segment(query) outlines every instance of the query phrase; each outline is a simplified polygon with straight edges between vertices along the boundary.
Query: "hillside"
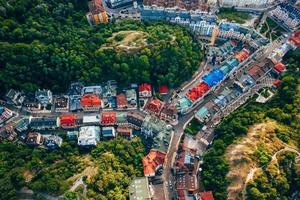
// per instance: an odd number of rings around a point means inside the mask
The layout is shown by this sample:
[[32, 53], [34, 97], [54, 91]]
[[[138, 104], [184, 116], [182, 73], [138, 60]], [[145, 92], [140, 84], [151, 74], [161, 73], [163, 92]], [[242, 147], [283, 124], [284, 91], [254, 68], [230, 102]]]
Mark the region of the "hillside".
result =
[[[89, 26], [85, 15], [87, 11], [87, 1], [67, 0], [68, 1], [24, 0], [17, 1], [11, 0], [0, 0], [0, 64], [0, 80], [1, 94], [11, 88], [33, 91], [39, 88], [48, 88], [56, 92], [65, 91], [70, 82], [80, 80], [90, 85], [113, 79], [122, 84], [122, 87], [126, 87], [131, 83], [151, 82], [156, 86], [160, 84], [167, 84], [171, 87], [177, 86], [184, 81], [190, 78], [198, 68], [203, 56], [197, 43], [186, 29], [178, 26], [162, 23], [144, 23], [136, 21], [124, 20], [94, 27]], [[131, 36], [124, 36], [121, 31], [129, 31]], [[120, 46], [123, 50], [129, 47], [131, 51], [120, 51]], [[121, 41], [112, 42], [111, 37]], [[113, 47], [106, 49], [100, 48], [103, 46]], [[138, 40], [140, 36], [145, 39]], [[141, 36], [135, 33], [143, 33]], [[122, 41], [121, 46], [117, 44]]]
[[[267, 199], [290, 198], [300, 187], [300, 167], [297, 153], [300, 146], [300, 83], [300, 74], [299, 70], [300, 62], [300, 51], [298, 50], [287, 55], [284, 61], [289, 63], [288, 71], [282, 76], [282, 83], [277, 92], [267, 104], [259, 104], [251, 100], [246, 104], [223, 120], [219, 126], [215, 130], [217, 136], [211, 147], [204, 156], [204, 163], [202, 166], [201, 180], [206, 190], [212, 190], [216, 199], [242, 199], [243, 195], [248, 199]], [[276, 177], [273, 172], [277, 173]], [[274, 162], [278, 159], [278, 163]]]

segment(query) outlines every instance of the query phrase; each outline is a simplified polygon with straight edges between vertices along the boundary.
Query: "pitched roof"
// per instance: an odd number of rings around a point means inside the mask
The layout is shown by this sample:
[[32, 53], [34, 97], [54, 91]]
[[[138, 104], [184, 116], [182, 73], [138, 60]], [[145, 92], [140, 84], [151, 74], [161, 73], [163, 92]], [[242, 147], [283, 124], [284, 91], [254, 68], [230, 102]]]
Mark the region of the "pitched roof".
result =
[[116, 123], [116, 112], [102, 112], [101, 117], [101, 124], [105, 125], [114, 124]]
[[243, 51], [238, 52], [235, 56], [236, 59], [240, 62], [242, 62], [249, 57], [249, 53], [245, 50], [241, 50]]
[[204, 82], [201, 82], [201, 83], [190, 90], [186, 95], [191, 101], [195, 101], [199, 98], [203, 96], [207, 91], [209, 91], [210, 88], [208, 84]]
[[87, 94], [85, 95], [81, 98], [80, 103], [82, 107], [89, 107], [100, 106], [101, 104], [101, 100], [97, 95], [93, 94]]
[[75, 114], [64, 114], [60, 116], [60, 123], [62, 126], [66, 126], [75, 125], [76, 123], [77, 115]]
[[278, 62], [280, 63], [277, 63], [274, 67], [275, 70], [280, 73], [284, 71], [285, 71], [286, 67], [282, 62]]
[[161, 101], [158, 99], [151, 99], [153, 100], [149, 100], [146, 106], [146, 109], [155, 113], [160, 113], [161, 110], [163, 105]]
[[159, 165], [163, 165], [165, 158], [166, 154], [162, 152], [155, 150], [152, 149], [148, 154], [148, 155], [143, 158], [142, 160], [144, 175], [147, 176], [148, 176], [155, 173], [156, 169]]
[[147, 91], [151, 92], [149, 91], [152, 91], [152, 86], [150, 84], [144, 83], [140, 85], [139, 86], [139, 92]]
[[125, 95], [125, 94], [122, 93], [122, 94], [117, 95], [117, 106], [126, 106], [127, 104], [127, 99]]
[[160, 94], [167, 94], [169, 90], [167, 85], [163, 85], [158, 87], [160, 88], [158, 90]]
[[200, 194], [201, 200], [214, 200], [213, 194], [212, 191], [207, 191], [209, 192], [200, 192]]

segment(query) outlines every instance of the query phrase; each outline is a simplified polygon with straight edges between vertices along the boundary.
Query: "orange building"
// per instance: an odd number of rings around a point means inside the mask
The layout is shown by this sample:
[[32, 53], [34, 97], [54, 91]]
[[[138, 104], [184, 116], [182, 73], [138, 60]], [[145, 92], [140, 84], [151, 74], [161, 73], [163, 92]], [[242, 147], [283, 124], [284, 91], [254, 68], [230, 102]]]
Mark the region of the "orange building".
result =
[[247, 59], [250, 55], [248, 51], [244, 49], [242, 51], [238, 52], [235, 56], [235, 57], [240, 63]]
[[286, 66], [281, 62], [280, 62], [276, 64], [275, 64], [274, 68], [277, 73], [281, 73], [286, 70]]
[[159, 115], [163, 107], [163, 103], [158, 99], [152, 99], [148, 101], [145, 108], [146, 110], [154, 114], [155, 114]]
[[63, 115], [62, 115], [59, 117], [60, 121], [60, 126], [63, 128], [73, 128], [77, 126], [78, 118], [79, 117], [75, 114], [65, 114]]
[[108, 17], [106, 12], [103, 6], [102, 0], [93, 0], [89, 2], [88, 3], [89, 11], [86, 16], [88, 21], [91, 26], [94, 25], [96, 25], [100, 23], [107, 23], [108, 21]]
[[101, 100], [97, 95], [93, 94], [87, 94], [82, 97], [81, 96], [80, 104], [82, 107], [84, 111], [98, 111], [102, 106], [102, 102]]
[[166, 153], [165, 153], [155, 150], [152, 149], [148, 154], [148, 155], [143, 158], [142, 160], [144, 175], [147, 177], [151, 176], [155, 176], [155, 174], [156, 170], [164, 164]]
[[115, 125], [116, 123], [116, 112], [102, 112], [101, 117], [101, 125]]

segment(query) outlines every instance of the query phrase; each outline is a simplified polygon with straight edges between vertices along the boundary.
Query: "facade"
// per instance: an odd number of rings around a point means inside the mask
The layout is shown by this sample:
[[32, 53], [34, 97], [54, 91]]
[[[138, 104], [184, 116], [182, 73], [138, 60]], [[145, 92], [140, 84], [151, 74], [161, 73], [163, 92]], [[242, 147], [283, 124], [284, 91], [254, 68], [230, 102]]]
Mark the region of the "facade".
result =
[[44, 140], [44, 138], [40, 133], [36, 132], [32, 132], [28, 133], [28, 134], [26, 138], [26, 144], [30, 146], [39, 146], [43, 144]]
[[127, 115], [127, 119], [128, 123], [132, 125], [134, 128], [139, 129], [140, 129], [142, 125], [145, 118], [146, 117], [140, 114], [141, 113], [133, 112], [128, 112]]
[[13, 117], [13, 112], [7, 108], [5, 107], [1, 107], [0, 105], [0, 124], [4, 123], [5, 122], [11, 118]]
[[61, 145], [63, 140], [62, 139], [62, 138], [56, 135], [46, 135], [48, 136], [44, 136], [44, 146], [49, 149], [55, 149], [60, 147]]
[[69, 110], [69, 97], [67, 96], [57, 96], [59, 97], [55, 97], [54, 100], [55, 111], [58, 112], [68, 112]]
[[26, 96], [22, 95], [22, 93], [13, 89], [11, 89], [6, 93], [5, 98], [7, 99], [8, 103], [14, 104], [14, 105], [18, 106], [22, 105], [25, 99], [25, 97]]
[[102, 108], [102, 102], [101, 100], [97, 95], [93, 94], [85, 94], [85, 95], [81, 97], [80, 102], [80, 104], [84, 111], [99, 111], [100, 108]]
[[56, 129], [58, 126], [58, 118], [54, 117], [30, 117], [29, 120], [30, 125], [31, 129], [36, 130], [41, 130], [52, 129]]
[[35, 97], [38, 102], [45, 107], [48, 105], [51, 105], [52, 104], [53, 96], [51, 91], [49, 90], [44, 90], [46, 89], [40, 90], [40, 89], [35, 92]]
[[269, 5], [275, 1], [273, 0], [220, 0], [220, 5], [224, 7], [264, 7]]
[[98, 126], [84, 126], [79, 129], [78, 140], [78, 145], [81, 146], [96, 146], [97, 144], [100, 140], [100, 127]]
[[108, 16], [103, 6], [102, 0], [90, 0], [92, 1], [88, 2], [89, 11], [86, 15], [88, 22], [91, 26], [96, 25], [100, 23], [107, 23], [108, 21]]
[[155, 176], [155, 172], [161, 167], [163, 166], [165, 159], [166, 154], [162, 152], [155, 150], [151, 149], [148, 155], [143, 158], [142, 161], [144, 174], [146, 177], [150, 177]]
[[133, 89], [128, 89], [130, 90], [126, 90], [126, 95], [127, 103], [128, 107], [136, 107], [137, 105], [137, 94], [135, 90]]
[[121, 125], [117, 127], [117, 136], [119, 136], [123, 137], [127, 139], [131, 139], [133, 136], [133, 128], [129, 126], [125, 125]]
[[116, 120], [116, 112], [102, 112], [101, 115], [101, 125], [106, 126], [108, 126], [115, 125], [117, 121]]
[[147, 98], [152, 97], [152, 86], [150, 84], [144, 83], [140, 85], [139, 86], [139, 97], [142, 98]]
[[107, 0], [105, 1], [109, 8], [114, 8], [112, 9], [123, 7], [127, 5], [133, 4], [134, 0]]
[[160, 118], [164, 120], [171, 121], [172, 121], [176, 120], [178, 116], [177, 113], [176, 105], [172, 103], [165, 103], [161, 111]]
[[102, 127], [102, 136], [105, 138], [112, 138], [116, 137], [116, 132], [114, 127], [110, 126], [111, 127]]

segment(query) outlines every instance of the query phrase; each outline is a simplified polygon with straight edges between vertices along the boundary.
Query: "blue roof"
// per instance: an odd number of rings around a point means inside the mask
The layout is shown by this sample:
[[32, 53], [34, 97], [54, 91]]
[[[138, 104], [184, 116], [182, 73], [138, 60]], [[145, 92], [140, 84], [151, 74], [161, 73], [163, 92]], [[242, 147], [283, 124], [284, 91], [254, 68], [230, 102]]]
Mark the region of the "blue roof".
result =
[[114, 133], [113, 128], [109, 129], [102, 129], [102, 133], [103, 137], [114, 137], [115, 136]]
[[203, 107], [197, 111], [196, 115], [201, 118], [206, 116], [208, 113], [208, 109], [205, 107]]
[[214, 86], [224, 78], [224, 73], [219, 69], [216, 68], [214, 69], [208, 74], [203, 77], [203, 81], [206, 83], [211, 87], [213, 87]]

